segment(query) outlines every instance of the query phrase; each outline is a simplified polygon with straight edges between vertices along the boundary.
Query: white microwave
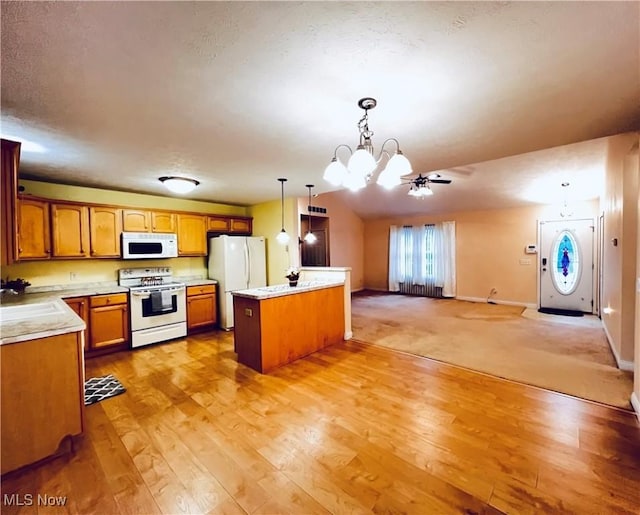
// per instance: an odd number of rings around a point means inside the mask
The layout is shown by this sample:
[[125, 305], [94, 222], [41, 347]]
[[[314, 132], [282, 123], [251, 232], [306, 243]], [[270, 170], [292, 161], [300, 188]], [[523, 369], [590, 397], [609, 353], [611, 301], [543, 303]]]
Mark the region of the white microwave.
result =
[[144, 233], [122, 232], [122, 259], [170, 258], [178, 256], [177, 235], [172, 233]]

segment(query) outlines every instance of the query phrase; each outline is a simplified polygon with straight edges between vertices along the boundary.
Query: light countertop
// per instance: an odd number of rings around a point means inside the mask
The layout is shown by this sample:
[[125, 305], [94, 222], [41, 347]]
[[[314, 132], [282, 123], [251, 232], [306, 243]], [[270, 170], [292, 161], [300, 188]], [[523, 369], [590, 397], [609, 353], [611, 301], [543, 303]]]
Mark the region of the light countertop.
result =
[[[5, 302], [4, 298], [0, 308], [0, 345], [8, 344], [74, 332], [83, 331], [86, 327], [84, 322], [59, 296], [40, 294], [23, 294], [14, 296], [15, 300]], [[7, 314], [4, 308], [8, 310], [19, 307], [28, 307], [33, 304], [32, 313], [43, 308], [44, 314], [22, 318], [11, 319], [11, 315]]]
[[[115, 282], [97, 282], [91, 283], [57, 285], [37, 287], [28, 287], [24, 294], [14, 295], [7, 293], [3, 293], [0, 299], [0, 345], [14, 343], [72, 332], [80, 331], [86, 328], [83, 320], [65, 303], [63, 299], [77, 297], [123, 293], [128, 293], [130, 289], [119, 285]], [[45, 314], [33, 317], [11, 319], [11, 315], [2, 315], [3, 307], [22, 306], [36, 303], [42, 309], [44, 304], [50, 305], [53, 314]], [[195, 286], [211, 284], [218, 284], [216, 280], [193, 277], [174, 277], [175, 280], [183, 282], [188, 286]]]
[[231, 292], [233, 296], [261, 300], [288, 295], [298, 294], [315, 290], [340, 286], [344, 286], [344, 281], [334, 280], [321, 281], [315, 280], [313, 281], [298, 281], [297, 286], [291, 287], [288, 283], [255, 288], [235, 291]]

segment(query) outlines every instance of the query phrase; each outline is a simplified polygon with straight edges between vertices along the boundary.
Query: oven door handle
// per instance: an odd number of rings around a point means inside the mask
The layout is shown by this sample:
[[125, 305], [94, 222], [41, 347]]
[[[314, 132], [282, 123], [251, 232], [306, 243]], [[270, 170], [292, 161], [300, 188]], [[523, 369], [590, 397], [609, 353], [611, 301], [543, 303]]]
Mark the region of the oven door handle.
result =
[[137, 292], [133, 291], [135, 292], [131, 292], [130, 291], [131, 295], [138, 297], [147, 298], [151, 297], [149, 292]]

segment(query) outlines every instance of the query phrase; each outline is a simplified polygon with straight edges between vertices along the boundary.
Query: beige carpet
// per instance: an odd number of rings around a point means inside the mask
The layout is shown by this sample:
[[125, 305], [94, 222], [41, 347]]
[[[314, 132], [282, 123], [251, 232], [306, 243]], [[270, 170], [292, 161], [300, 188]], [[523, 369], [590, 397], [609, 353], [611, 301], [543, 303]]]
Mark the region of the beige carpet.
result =
[[548, 315], [542, 317], [535, 311], [519, 307], [443, 299], [434, 299], [373, 292], [362, 292], [353, 296], [352, 306], [354, 339], [442, 361], [493, 375], [625, 409], [632, 409], [629, 400], [633, 387], [632, 373], [619, 371], [598, 319], [592, 316], [577, 318]]

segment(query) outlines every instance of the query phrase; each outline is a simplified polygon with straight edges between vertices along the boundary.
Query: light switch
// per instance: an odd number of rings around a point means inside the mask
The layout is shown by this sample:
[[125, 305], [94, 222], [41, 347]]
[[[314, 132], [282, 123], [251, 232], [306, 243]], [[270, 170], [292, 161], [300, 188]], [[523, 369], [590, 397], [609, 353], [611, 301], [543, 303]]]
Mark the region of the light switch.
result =
[[252, 309], [250, 308], [245, 308], [244, 311], [245, 316], [250, 317], [252, 317]]

